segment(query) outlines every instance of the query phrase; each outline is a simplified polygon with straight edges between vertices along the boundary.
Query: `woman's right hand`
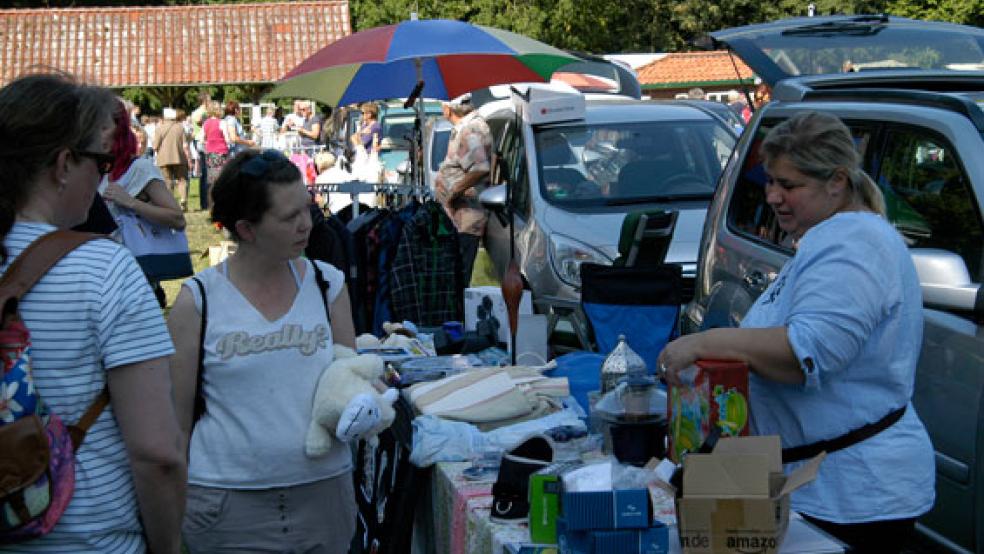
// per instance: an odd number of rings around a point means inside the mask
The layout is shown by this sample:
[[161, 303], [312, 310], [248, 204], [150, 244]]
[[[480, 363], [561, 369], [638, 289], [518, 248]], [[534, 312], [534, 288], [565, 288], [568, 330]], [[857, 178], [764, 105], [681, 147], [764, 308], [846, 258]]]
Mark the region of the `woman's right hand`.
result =
[[120, 207], [129, 209], [133, 209], [137, 200], [128, 194], [122, 186], [115, 182], [110, 182], [107, 186], [103, 193], [103, 198], [113, 202]]
[[699, 352], [700, 342], [704, 337], [704, 333], [696, 333], [679, 337], [666, 345], [657, 358], [657, 367], [658, 373], [669, 384], [678, 385], [682, 383], [679, 373], [689, 367], [700, 358]]

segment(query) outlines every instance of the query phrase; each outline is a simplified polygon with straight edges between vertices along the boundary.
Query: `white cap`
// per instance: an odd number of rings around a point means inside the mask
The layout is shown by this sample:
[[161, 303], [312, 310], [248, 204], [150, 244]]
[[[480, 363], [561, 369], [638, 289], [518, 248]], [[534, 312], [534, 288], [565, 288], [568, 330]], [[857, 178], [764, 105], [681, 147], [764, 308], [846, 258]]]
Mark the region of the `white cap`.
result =
[[168, 120], [175, 120], [177, 115], [175, 108], [163, 108], [162, 115], [163, 119]]
[[458, 96], [448, 102], [451, 105], [456, 106], [469, 105], [471, 102], [471, 93], [465, 93]]

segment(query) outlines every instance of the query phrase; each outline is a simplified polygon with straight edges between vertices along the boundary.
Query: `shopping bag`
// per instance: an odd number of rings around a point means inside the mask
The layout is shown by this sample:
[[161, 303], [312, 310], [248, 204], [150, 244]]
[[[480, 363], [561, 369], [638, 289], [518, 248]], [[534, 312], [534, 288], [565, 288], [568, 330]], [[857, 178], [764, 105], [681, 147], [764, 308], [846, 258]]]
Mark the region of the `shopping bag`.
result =
[[151, 222], [130, 210], [122, 210], [116, 218], [124, 245], [129, 249], [150, 281], [157, 281], [183, 278], [193, 274], [193, 270], [187, 238], [183, 230], [176, 230], [169, 227]]

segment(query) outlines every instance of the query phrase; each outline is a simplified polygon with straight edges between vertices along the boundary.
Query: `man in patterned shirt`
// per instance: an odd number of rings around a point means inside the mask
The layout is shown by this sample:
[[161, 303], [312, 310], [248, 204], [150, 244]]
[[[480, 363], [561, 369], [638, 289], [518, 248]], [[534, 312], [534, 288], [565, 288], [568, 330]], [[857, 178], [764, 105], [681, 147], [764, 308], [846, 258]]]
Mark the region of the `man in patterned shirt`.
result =
[[444, 114], [454, 127], [445, 159], [442, 163], [435, 181], [435, 195], [453, 221], [458, 232], [464, 283], [467, 287], [470, 283], [472, 270], [480, 241], [489, 215], [479, 201], [479, 195], [489, 184], [491, 152], [491, 133], [486, 122], [470, 105], [470, 94], [465, 94], [443, 105]]

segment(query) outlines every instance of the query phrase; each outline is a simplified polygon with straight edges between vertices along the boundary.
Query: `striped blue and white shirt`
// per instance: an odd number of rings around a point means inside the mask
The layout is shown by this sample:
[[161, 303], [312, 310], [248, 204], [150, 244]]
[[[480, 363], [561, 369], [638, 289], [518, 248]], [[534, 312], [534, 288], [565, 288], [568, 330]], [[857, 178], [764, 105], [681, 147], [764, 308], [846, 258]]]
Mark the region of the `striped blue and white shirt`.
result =
[[[154, 295], [137, 263], [123, 246], [108, 240], [96, 240], [83, 244], [60, 261], [23, 297], [18, 309], [31, 333], [34, 381], [46, 403], [68, 424], [75, 423], [106, 384], [106, 370], [173, 354], [173, 346]], [[92, 426], [76, 456], [76, 488], [65, 513], [51, 533], [39, 539], [20, 544], [0, 546], [0, 552], [38, 552], [107, 553], [142, 552], [146, 550], [126, 449], [110, 405]], [[9, 257], [2, 270], [31, 242], [56, 228], [47, 224], [17, 222], [3, 241]]]

